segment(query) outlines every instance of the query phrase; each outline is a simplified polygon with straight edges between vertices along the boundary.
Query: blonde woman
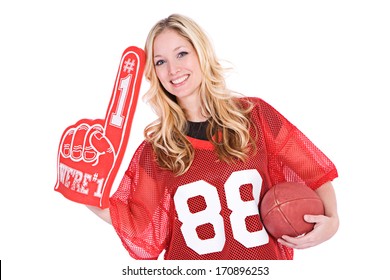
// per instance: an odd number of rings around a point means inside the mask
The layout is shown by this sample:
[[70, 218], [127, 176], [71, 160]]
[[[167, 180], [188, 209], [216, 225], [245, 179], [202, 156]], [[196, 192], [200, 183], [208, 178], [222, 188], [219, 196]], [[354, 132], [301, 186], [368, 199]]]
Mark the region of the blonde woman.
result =
[[[237, 95], [225, 87], [224, 69], [219, 62], [209, 40], [197, 23], [185, 16], [174, 14], [157, 23], [150, 31], [145, 45], [146, 63], [145, 75], [150, 82], [150, 88], [144, 96], [159, 118], [145, 128], [145, 139], [136, 151], [119, 187], [110, 200], [110, 208], [103, 210], [90, 207], [95, 213], [113, 225], [124, 246], [134, 259], [157, 259], [163, 251], [165, 259], [207, 260], [216, 259], [293, 259], [293, 248], [306, 248], [320, 244], [333, 236], [339, 228], [335, 194], [331, 181], [338, 176], [334, 165], [309, 139], [277, 111], [262, 99]], [[274, 185], [286, 181], [302, 181], [317, 192], [325, 204], [325, 215], [305, 215], [306, 222], [315, 223], [315, 229], [304, 236], [296, 238], [285, 236], [277, 240], [268, 234], [262, 225], [259, 212], [259, 202], [268, 189]]]

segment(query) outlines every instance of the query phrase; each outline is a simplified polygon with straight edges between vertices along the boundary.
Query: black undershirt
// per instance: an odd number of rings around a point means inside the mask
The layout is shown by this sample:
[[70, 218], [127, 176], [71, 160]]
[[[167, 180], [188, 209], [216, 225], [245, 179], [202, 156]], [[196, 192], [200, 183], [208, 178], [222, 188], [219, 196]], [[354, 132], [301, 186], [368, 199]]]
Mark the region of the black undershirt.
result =
[[208, 140], [206, 130], [207, 132], [207, 129], [208, 121], [200, 122], [194, 122], [188, 121], [188, 128], [187, 135], [190, 137], [202, 140]]

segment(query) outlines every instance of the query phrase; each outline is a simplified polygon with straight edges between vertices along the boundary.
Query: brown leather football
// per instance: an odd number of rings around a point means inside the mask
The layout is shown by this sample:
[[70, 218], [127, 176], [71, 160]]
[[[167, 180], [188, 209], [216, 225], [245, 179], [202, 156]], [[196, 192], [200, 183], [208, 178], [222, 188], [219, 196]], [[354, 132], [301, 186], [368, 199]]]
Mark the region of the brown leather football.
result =
[[264, 196], [260, 206], [260, 210], [262, 221], [268, 233], [277, 238], [286, 235], [294, 237], [304, 234], [312, 230], [315, 224], [305, 222], [303, 218], [304, 214], [320, 215], [324, 215], [324, 207], [322, 201], [315, 191], [302, 183], [290, 182], [285, 182], [273, 186]]

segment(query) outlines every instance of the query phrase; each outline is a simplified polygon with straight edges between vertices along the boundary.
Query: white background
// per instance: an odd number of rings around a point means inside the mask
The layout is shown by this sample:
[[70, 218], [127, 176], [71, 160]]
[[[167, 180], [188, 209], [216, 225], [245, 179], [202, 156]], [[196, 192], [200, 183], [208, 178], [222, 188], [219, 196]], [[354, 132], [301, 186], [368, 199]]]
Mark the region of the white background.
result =
[[[121, 274], [123, 268], [177, 266], [214, 269], [219, 265], [242, 266], [270, 266], [271, 274], [263, 279], [318, 279], [363, 277], [379, 279], [388, 274], [389, 182], [389, 144], [390, 42], [390, 11], [387, 1], [227, 1], [220, 0], [64, 1], [22, 0], [0, 2], [0, 119], [1, 123], [0, 152], [0, 256], [4, 279], [126, 279]], [[338, 168], [340, 177], [334, 181], [337, 195], [341, 223], [339, 231], [331, 240], [311, 249], [296, 251], [294, 262], [275, 261], [173, 262], [168, 261], [138, 262], [131, 259], [111, 226], [101, 221], [83, 206], [67, 200], [55, 191], [57, 147], [63, 130], [83, 118], [104, 118], [122, 51], [131, 44], [143, 48], [147, 33], [154, 23], [172, 13], [182, 13], [195, 19], [208, 33], [220, 58], [231, 62], [235, 69], [228, 81], [230, 87], [249, 96], [257, 96], [266, 100], [295, 124], [332, 159]], [[143, 138], [143, 127], [155, 118], [151, 110], [140, 98], [127, 152], [118, 177], [122, 176], [134, 150]], [[148, 84], [144, 81], [140, 94], [146, 91]], [[210, 273], [206, 279], [215, 279]]]

